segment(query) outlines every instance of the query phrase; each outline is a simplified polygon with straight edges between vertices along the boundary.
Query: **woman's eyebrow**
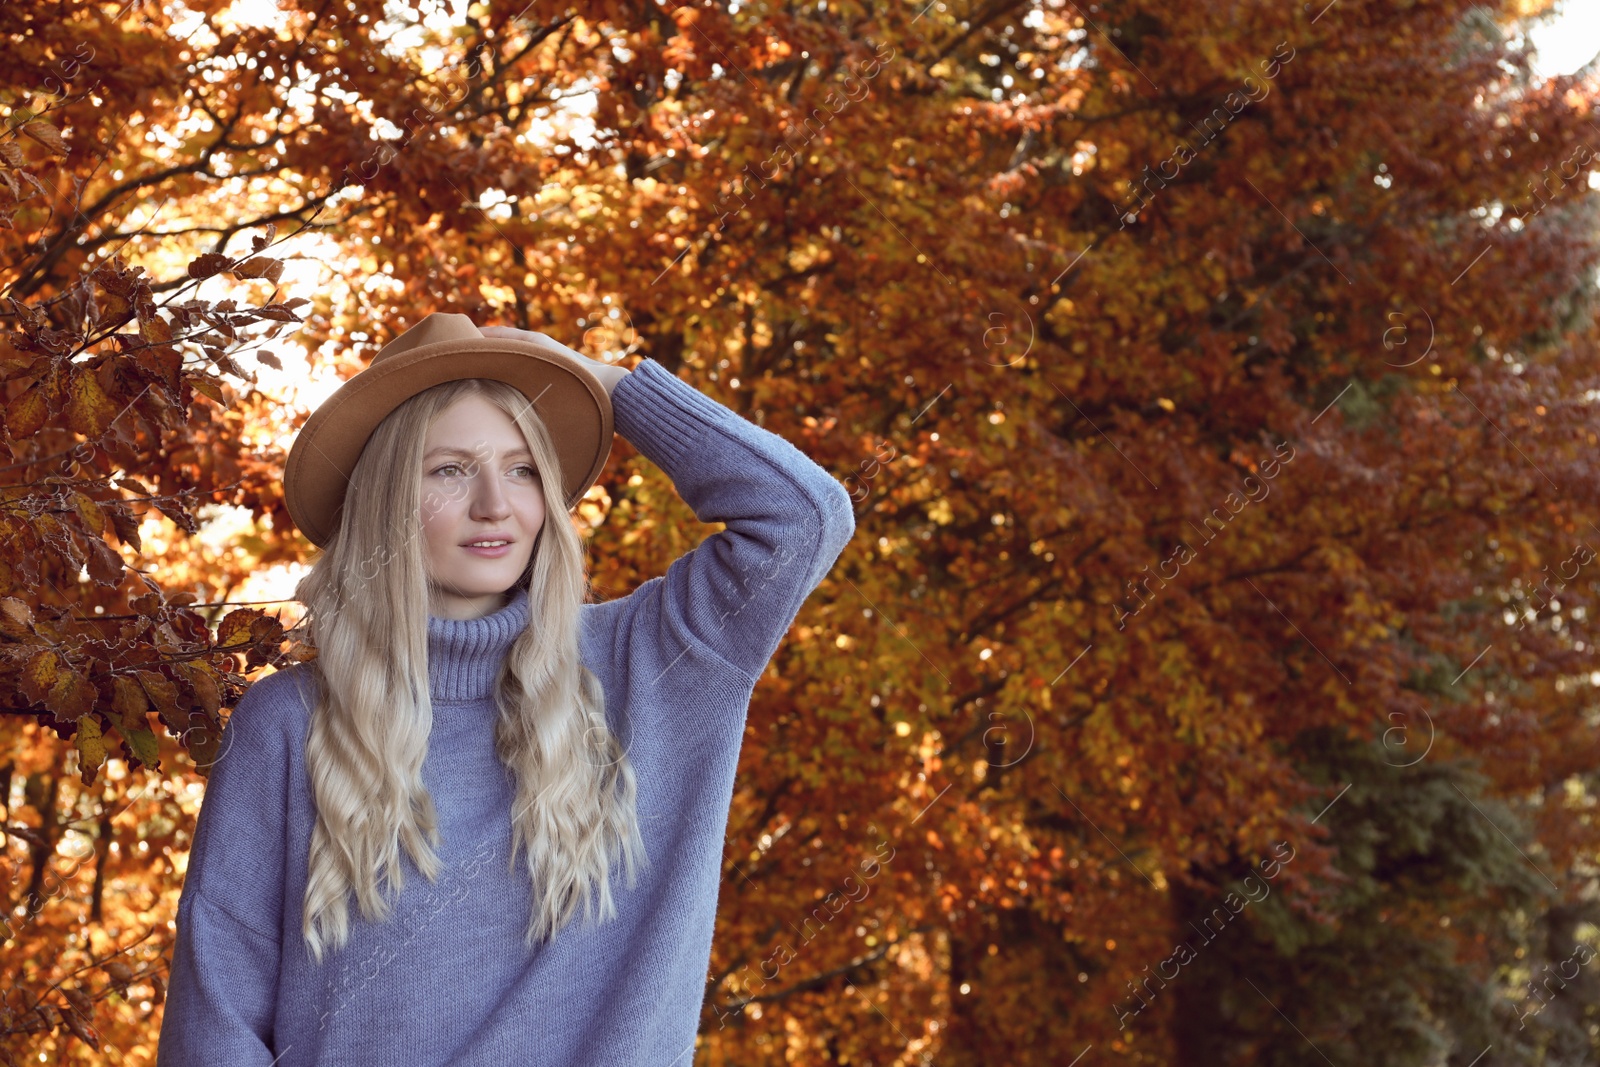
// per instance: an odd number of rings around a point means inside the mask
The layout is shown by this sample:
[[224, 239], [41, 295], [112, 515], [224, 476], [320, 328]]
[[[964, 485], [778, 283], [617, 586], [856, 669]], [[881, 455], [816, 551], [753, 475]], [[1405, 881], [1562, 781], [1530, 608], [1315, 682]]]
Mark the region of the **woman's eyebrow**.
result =
[[[474, 458], [479, 454], [472, 451], [451, 446], [443, 446], [432, 449], [427, 453], [425, 458], [437, 455], [451, 455], [469, 458]], [[505, 458], [532, 458], [531, 452], [524, 447], [503, 454]]]

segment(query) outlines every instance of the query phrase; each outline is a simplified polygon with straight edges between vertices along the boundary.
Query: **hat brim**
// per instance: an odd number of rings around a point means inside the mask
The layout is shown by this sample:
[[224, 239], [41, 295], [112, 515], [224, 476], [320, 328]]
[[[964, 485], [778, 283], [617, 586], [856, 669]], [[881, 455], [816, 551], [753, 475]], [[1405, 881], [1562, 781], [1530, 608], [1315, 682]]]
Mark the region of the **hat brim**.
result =
[[308, 417], [292, 445], [283, 476], [285, 500], [292, 521], [312, 543], [324, 547], [332, 539], [350, 476], [370, 436], [381, 421], [405, 400], [434, 385], [465, 378], [483, 378], [509, 383], [530, 399], [554, 440], [563, 469], [564, 506], [571, 511], [598, 477], [610, 453], [614, 433], [609, 393], [590, 371], [561, 351], [524, 339], [487, 336], [476, 340], [453, 340], [425, 345], [373, 363], [348, 380]]

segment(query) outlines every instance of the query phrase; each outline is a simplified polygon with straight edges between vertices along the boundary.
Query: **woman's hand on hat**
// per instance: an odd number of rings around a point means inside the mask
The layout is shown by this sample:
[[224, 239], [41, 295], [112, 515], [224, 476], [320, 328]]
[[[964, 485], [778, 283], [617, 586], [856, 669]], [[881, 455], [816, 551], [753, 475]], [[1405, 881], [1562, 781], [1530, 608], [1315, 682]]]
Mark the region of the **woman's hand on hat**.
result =
[[500, 325], [491, 325], [478, 328], [484, 336], [510, 338], [535, 341], [555, 348], [571, 356], [595, 377], [606, 390], [609, 398], [617, 383], [630, 372], [627, 368], [595, 359], [573, 349], [542, 333]]

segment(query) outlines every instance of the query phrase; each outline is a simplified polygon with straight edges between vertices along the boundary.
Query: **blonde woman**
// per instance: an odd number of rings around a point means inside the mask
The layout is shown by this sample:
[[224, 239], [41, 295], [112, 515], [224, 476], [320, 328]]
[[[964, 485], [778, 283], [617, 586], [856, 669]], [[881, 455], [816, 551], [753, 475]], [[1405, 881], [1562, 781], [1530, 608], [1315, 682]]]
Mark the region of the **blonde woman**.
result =
[[[784, 439], [749, 422], [646, 358], [630, 371], [588, 359], [539, 333], [475, 325], [464, 315], [437, 313], [402, 333], [310, 416], [292, 448], [283, 482], [290, 517], [322, 552], [298, 587], [316, 657], [258, 680], [229, 716], [189, 853], [157, 1059], [158, 1067], [662, 1067], [691, 1065], [708, 970], [726, 822], [752, 688], [809, 594], [828, 572], [855, 531], [851, 500], [841, 484]], [[602, 471], [616, 431], [662, 469], [701, 521], [726, 525], [630, 594], [604, 603], [591, 601], [583, 545], [568, 515]]]

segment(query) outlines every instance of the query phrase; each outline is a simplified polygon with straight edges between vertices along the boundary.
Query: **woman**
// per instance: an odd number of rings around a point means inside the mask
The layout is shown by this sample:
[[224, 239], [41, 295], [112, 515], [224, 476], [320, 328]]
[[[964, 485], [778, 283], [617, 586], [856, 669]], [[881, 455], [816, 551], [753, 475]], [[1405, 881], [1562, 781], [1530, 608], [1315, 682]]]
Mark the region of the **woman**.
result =
[[[228, 718], [188, 856], [157, 1067], [500, 1067], [507, 1064], [688, 1067], [705, 992], [726, 824], [747, 708], [756, 682], [806, 598], [831, 568], [855, 530], [851, 500], [841, 484], [785, 440], [746, 421], [647, 358], [630, 371], [589, 360], [536, 332], [473, 325], [465, 315], [432, 314], [397, 338], [307, 419], [285, 467], [285, 499], [296, 526], [325, 550], [298, 587], [316, 657], [258, 680]], [[591, 602], [582, 541], [556, 504], [570, 512], [604, 468], [614, 429], [659, 466], [702, 522], [727, 524], [625, 598]]]

